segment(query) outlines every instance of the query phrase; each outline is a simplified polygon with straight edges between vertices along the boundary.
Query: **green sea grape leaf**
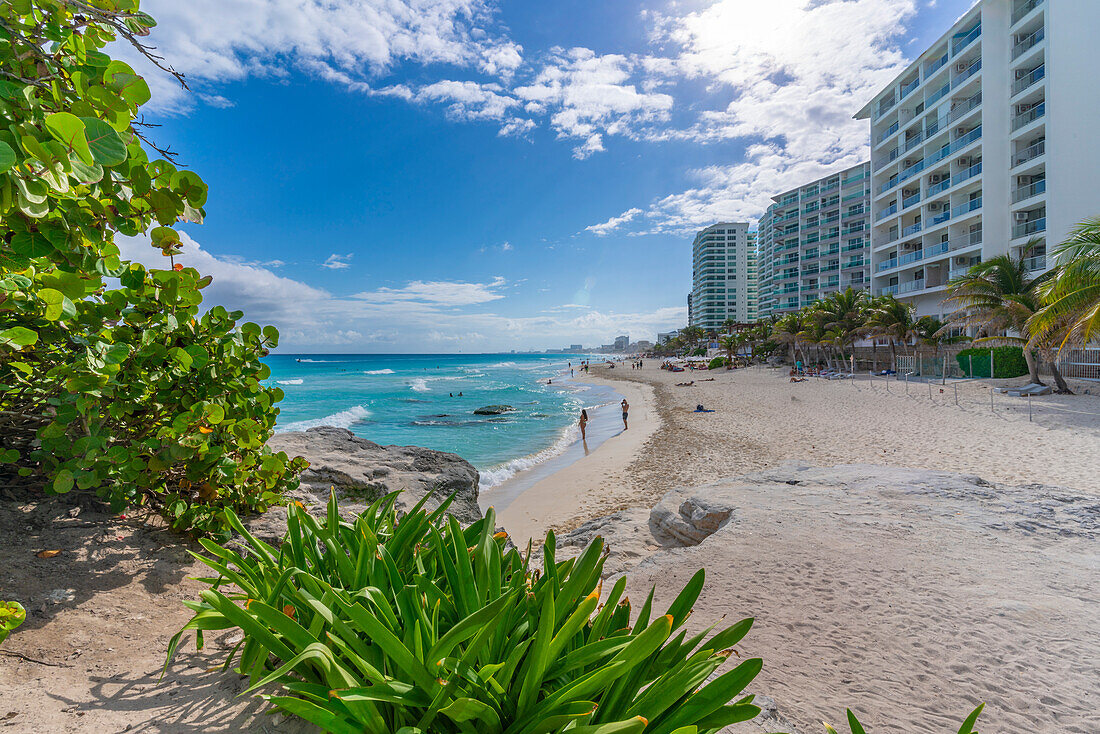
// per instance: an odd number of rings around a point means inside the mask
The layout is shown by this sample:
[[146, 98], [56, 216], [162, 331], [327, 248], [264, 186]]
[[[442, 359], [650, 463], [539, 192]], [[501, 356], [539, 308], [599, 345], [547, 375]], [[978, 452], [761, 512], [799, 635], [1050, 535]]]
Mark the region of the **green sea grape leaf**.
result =
[[34, 345], [38, 340], [38, 335], [36, 332], [26, 328], [17, 326], [8, 329], [0, 333], [0, 345], [10, 345], [19, 348]]
[[126, 147], [118, 133], [106, 122], [97, 118], [83, 117], [79, 119], [85, 124], [85, 132], [90, 152], [95, 162], [105, 166], [112, 166], [120, 164], [126, 161], [127, 157]]
[[0, 141], [0, 173], [6, 172], [10, 169], [17, 163], [19, 159], [14, 149], [6, 142]]
[[58, 112], [45, 117], [45, 127], [53, 137], [75, 153], [81, 161], [89, 165], [94, 163], [88, 141], [85, 134], [85, 124], [76, 116], [67, 112]]
[[59, 494], [64, 494], [70, 491], [73, 487], [75, 482], [73, 473], [67, 469], [63, 469], [57, 473], [52, 484], [53, 491]]
[[17, 253], [29, 257], [41, 257], [50, 253], [55, 249], [53, 245], [43, 232], [22, 232], [17, 234], [13, 235], [10, 245], [12, 250]]
[[58, 290], [51, 288], [43, 288], [38, 293], [39, 298], [46, 304], [45, 314], [45, 318], [50, 321], [57, 321], [62, 315], [64, 311], [64, 301], [67, 300], [64, 294]]

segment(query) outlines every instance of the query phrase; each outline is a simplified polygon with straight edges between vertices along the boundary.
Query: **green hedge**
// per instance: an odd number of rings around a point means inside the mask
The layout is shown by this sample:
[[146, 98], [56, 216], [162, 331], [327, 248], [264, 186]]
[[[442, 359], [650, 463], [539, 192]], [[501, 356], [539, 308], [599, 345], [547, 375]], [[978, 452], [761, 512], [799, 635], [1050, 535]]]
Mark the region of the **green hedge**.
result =
[[710, 361], [708, 365], [708, 369], [716, 369], [724, 367], [726, 364], [726, 358], [719, 356], [714, 358]]
[[[987, 378], [993, 376], [1000, 378], [1007, 378], [1018, 377], [1030, 373], [1021, 347], [1015, 346], [1000, 346], [1002, 347], [986, 348], [976, 347], [963, 350], [955, 356], [962, 372], [971, 377]], [[993, 356], [993, 369], [995, 374], [991, 376], [990, 365], [990, 357], [991, 351]]]

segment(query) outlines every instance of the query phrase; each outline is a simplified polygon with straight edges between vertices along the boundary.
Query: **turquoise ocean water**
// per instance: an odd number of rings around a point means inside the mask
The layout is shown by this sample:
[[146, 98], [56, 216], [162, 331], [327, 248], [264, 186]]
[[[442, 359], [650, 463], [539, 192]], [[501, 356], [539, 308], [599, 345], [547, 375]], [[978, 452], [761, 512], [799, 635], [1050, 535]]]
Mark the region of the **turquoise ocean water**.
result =
[[[344, 426], [356, 434], [380, 444], [415, 445], [459, 454], [480, 470], [482, 486], [489, 489], [525, 469], [562, 454], [577, 439], [575, 424], [580, 409], [604, 405], [617, 399], [613, 390], [580, 386], [568, 379], [567, 362], [576, 366], [584, 355], [310, 355], [274, 355], [265, 359], [273, 371], [268, 383], [285, 391], [276, 430], [300, 430], [319, 425]], [[499, 416], [474, 416], [473, 410], [491, 404], [508, 404], [516, 410]]]

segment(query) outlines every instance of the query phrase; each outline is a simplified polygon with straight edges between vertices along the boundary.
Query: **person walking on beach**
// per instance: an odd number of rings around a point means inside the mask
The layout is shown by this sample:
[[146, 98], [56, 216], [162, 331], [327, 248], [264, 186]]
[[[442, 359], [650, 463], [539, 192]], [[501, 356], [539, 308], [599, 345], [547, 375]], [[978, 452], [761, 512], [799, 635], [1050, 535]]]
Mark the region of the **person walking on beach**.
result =
[[624, 425], [624, 430], [628, 430], [628, 419], [629, 405], [625, 397], [621, 402], [622, 414], [622, 418]]
[[578, 423], [580, 430], [582, 438], [582, 442], [586, 440], [586, 427], [588, 420], [587, 410], [582, 409]]

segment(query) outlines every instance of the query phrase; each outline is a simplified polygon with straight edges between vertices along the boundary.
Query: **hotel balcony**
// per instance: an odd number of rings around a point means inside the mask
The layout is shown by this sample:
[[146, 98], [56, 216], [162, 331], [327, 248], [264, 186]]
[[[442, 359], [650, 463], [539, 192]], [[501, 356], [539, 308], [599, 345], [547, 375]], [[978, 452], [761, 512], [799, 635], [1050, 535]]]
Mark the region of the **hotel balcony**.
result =
[[1045, 0], [1025, 0], [1015, 5], [1011, 18], [1011, 24], [1015, 25], [1021, 21], [1031, 13], [1035, 9], [1044, 4]]
[[1012, 121], [1011, 130], [1015, 132], [1040, 119], [1045, 116], [1045, 101], [1044, 101], [1015, 116]]
[[1045, 27], [1041, 27], [1022, 39], [1013, 46], [1011, 56], [1013, 62], [1045, 39]]
[[1012, 233], [1012, 238], [1015, 239], [1034, 235], [1046, 231], [1046, 219], [1045, 215], [1041, 217], [1016, 224], [1013, 228]]
[[1027, 185], [1016, 188], [1012, 193], [1012, 203], [1016, 204], [1046, 192], [1046, 180], [1043, 179]]

